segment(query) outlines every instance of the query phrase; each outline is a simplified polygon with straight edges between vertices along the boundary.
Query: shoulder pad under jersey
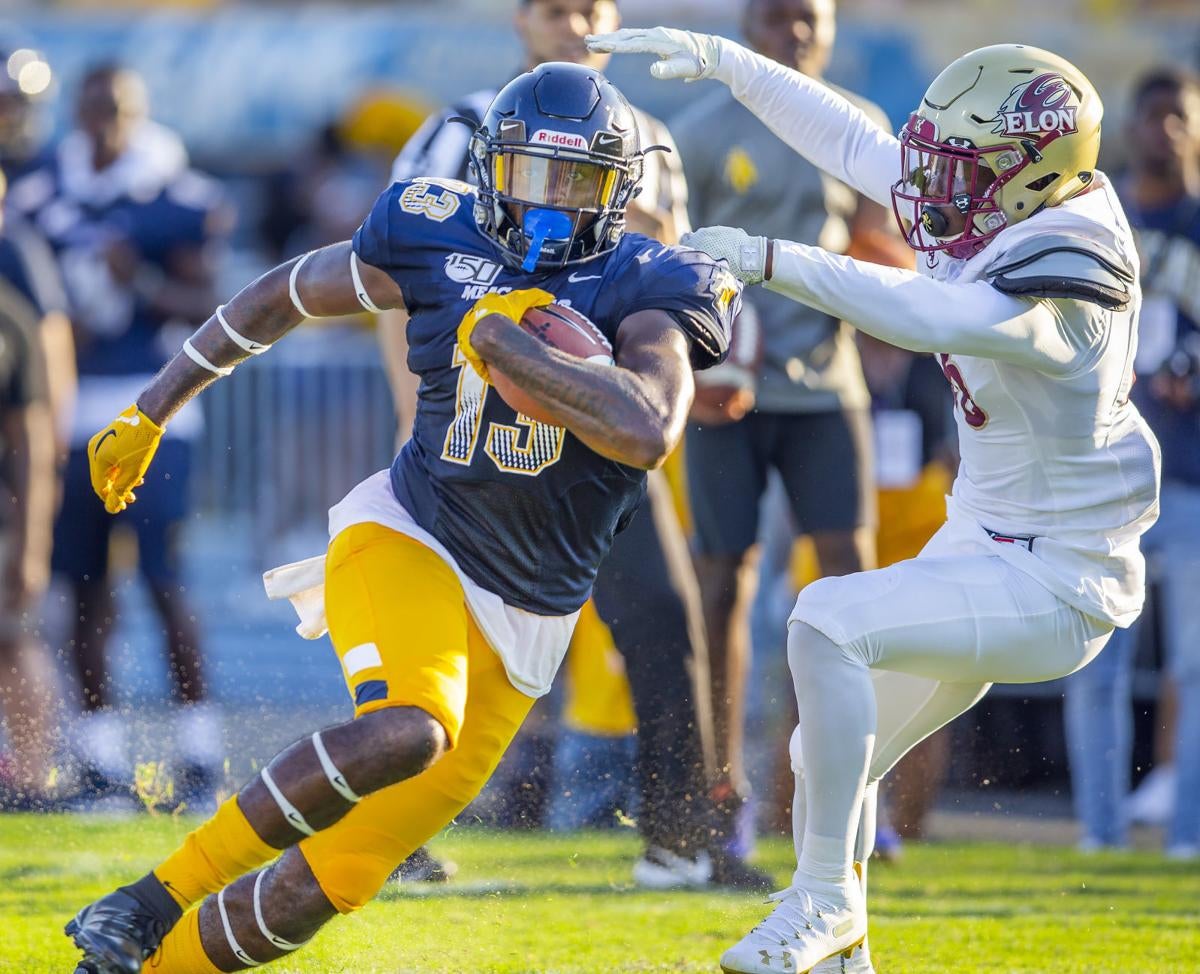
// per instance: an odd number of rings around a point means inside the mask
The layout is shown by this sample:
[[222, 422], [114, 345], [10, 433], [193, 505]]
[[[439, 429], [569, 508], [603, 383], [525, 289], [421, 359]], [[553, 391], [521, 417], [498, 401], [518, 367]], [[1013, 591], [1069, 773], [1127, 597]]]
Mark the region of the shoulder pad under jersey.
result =
[[985, 277], [997, 289], [1010, 295], [1043, 298], [1068, 298], [1093, 303], [1110, 310], [1125, 310], [1130, 300], [1134, 276], [1121, 256], [1103, 244], [1067, 234], [1046, 234], [1032, 237], [1017, 244], [986, 271]]

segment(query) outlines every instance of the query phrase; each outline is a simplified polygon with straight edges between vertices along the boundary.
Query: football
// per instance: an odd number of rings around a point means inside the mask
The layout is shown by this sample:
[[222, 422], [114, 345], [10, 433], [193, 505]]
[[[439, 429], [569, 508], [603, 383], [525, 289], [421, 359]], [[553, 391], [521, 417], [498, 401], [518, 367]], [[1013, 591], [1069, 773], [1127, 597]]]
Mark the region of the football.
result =
[[[519, 324], [524, 330], [539, 340], [566, 353], [600, 364], [613, 365], [613, 347], [598, 327], [583, 314], [565, 305], [553, 304], [529, 310]], [[498, 394], [514, 410], [536, 421], [553, 425], [555, 421], [538, 403], [493, 365], [489, 370], [492, 382]]]
[[692, 419], [706, 425], [720, 425], [740, 419], [753, 407], [758, 373], [762, 365], [763, 345], [761, 326], [756, 312], [748, 302], [744, 302], [740, 313], [734, 321], [731, 333], [729, 354], [725, 361], [715, 367], [695, 373], [696, 392], [691, 413]]

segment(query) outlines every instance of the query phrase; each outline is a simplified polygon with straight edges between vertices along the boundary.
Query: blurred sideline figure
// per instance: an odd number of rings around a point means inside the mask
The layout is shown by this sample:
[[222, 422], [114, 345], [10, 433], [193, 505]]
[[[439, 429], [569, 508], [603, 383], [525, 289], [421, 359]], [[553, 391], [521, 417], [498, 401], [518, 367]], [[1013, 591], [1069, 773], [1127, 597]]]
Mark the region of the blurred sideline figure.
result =
[[[598, 652], [607, 644], [604, 635], [587, 632], [589, 627], [606, 624], [624, 660], [637, 718], [637, 771], [641, 794], [638, 826], [646, 847], [633, 872], [637, 883], [656, 888], [715, 885], [766, 887], [769, 881], [726, 851], [708, 796], [705, 748], [711, 738], [707, 705], [707, 656], [696, 581], [665, 477], [651, 473], [646, 500], [601, 566], [593, 596], [598, 613], [584, 613], [572, 652]], [[613, 0], [522, 0], [513, 21], [525, 50], [527, 68], [554, 59], [603, 69], [609, 57], [587, 52], [584, 35], [618, 28], [620, 15]], [[631, 201], [627, 214], [630, 229], [671, 244], [687, 229], [687, 188], [673, 142], [664, 124], [635, 109], [643, 145], [671, 150], [647, 154], [642, 193]], [[427, 121], [397, 158], [392, 179], [426, 176], [468, 179], [468, 143], [472, 126], [451, 120], [458, 116], [475, 125], [496, 91], [487, 89], [468, 96]], [[385, 315], [380, 329], [397, 402], [402, 434], [410, 427], [416, 382], [406, 367], [405, 315], [393, 312]], [[595, 757], [608, 750], [604, 773], [619, 773], [623, 734], [605, 734], [605, 727], [566, 727], [559, 741], [563, 763], [585, 743], [574, 734], [588, 733]], [[583, 667], [599, 685], [569, 684], [568, 693], [620, 698], [620, 673], [595, 664]], [[577, 717], [595, 710], [569, 699], [566, 712]]]
[[[1162, 445], [1163, 477], [1160, 520], [1146, 535], [1145, 545], [1158, 579], [1159, 616], [1166, 663], [1164, 683], [1173, 688], [1177, 706], [1173, 724], [1159, 708], [1159, 734], [1165, 739], [1147, 785], [1151, 791], [1174, 778], [1174, 801], [1163, 801], [1167, 855], [1181, 859], [1200, 858], [1200, 615], [1194, 602], [1200, 590], [1200, 287], [1200, 79], [1182, 70], [1163, 67], [1142, 76], [1133, 89], [1129, 138], [1134, 147], [1128, 173], [1115, 185], [1138, 237], [1144, 298], [1133, 397]], [[1126, 799], [1132, 762], [1132, 672], [1139, 627], [1117, 631], [1100, 660], [1066, 682], [1065, 714], [1073, 794], [1084, 850], [1127, 845]]]
[[[59, 452], [65, 453], [67, 433], [74, 405], [76, 382], [74, 343], [61, 276], [54, 256], [42, 234], [11, 208], [5, 219], [3, 242], [0, 246], [0, 274], [30, 300], [41, 317], [38, 334], [47, 365], [48, 396], [54, 420], [55, 440]], [[14, 55], [0, 48], [0, 171], [10, 187], [25, 174], [46, 163], [46, 149], [38, 139], [43, 128], [41, 99], [23, 90], [4, 67]], [[40, 61], [40, 55], [23, 48], [20, 54]]]
[[182, 588], [179, 540], [187, 510], [191, 444], [203, 421], [197, 408], [182, 413], [163, 442], [155, 472], [141, 489], [138, 514], [115, 521], [95, 505], [88, 482], [86, 438], [164, 365], [182, 330], [205, 319], [213, 304], [214, 245], [228, 230], [229, 214], [216, 183], [188, 169], [186, 153], [177, 135], [149, 120], [146, 92], [140, 76], [115, 64], [92, 68], [83, 79], [76, 104], [76, 128], [64, 137], [46, 163], [23, 176], [12, 188], [12, 205], [47, 237], [56, 252], [70, 300], [80, 378], [55, 546], [54, 568], [70, 582], [75, 610], [70, 652], [82, 693], [83, 718], [76, 738], [84, 803], [104, 799], [111, 805], [133, 804], [132, 769], [125, 724], [117, 713], [107, 652], [114, 611], [113, 580], [109, 570], [111, 537], [124, 521], [136, 536], [139, 568], [164, 629], [176, 714], [177, 797], [196, 811], [213, 803], [222, 753], [219, 714], [208, 698], [198, 629]]
[[[55, 725], [61, 716], [50, 651], [41, 640], [36, 613], [49, 568], [51, 529], [44, 519], [52, 516], [60, 495], [54, 456], [65, 451], [63, 435], [74, 399], [75, 367], [71, 330], [59, 270], [49, 246], [30, 224], [2, 208], [7, 181], [34, 166], [39, 157], [40, 105], [3, 69], [12, 55], [0, 50], [0, 289], [10, 325], [18, 331], [0, 355], [7, 356], [5, 424], [2, 472], [11, 520], [4, 573], [4, 591], [0, 625], [0, 670], [4, 675], [0, 709], [5, 715], [12, 773], [0, 776], [0, 808], [11, 810], [57, 808], [58, 782], [51, 784], [53, 750], [58, 742]], [[23, 50], [24, 58], [41, 60], [33, 51]], [[23, 407], [16, 403], [28, 395], [31, 401]], [[25, 348], [26, 337], [32, 337], [33, 349]]]
[[[753, 412], [728, 402], [724, 410], [706, 409], [699, 395], [686, 438], [687, 478], [709, 647], [717, 764], [724, 778], [722, 803], [732, 815], [750, 798], [742, 744], [750, 646], [747, 619], [755, 587], [752, 559], [758, 537], [792, 533], [789, 523], [759, 524], [759, 504], [772, 468], [781, 475], [795, 529], [813, 538], [822, 575], [842, 575], [874, 567], [873, 530], [875, 522], [869, 403], [851, 328], [831, 316], [761, 290], [750, 298], [761, 322], [764, 355], [756, 386]], [[911, 257], [896, 236], [889, 211], [819, 171], [782, 142], [723, 88], [698, 102], [670, 123], [682, 156], [690, 194], [690, 215], [694, 225], [737, 225], [756, 233], [820, 244], [841, 253], [857, 245], [868, 259], [889, 259], [911, 267]], [[835, 33], [835, 0], [747, 0], [742, 13], [743, 33], [756, 52], [820, 79], [830, 59]], [[739, 846], [744, 852], [753, 834], [748, 806], [739, 827]], [[877, 107], [856, 96], [843, 93], [883, 125], [887, 120]], [[786, 751], [781, 748], [778, 762], [787, 769]], [[768, 575], [761, 582], [770, 589], [777, 581]]]
[[47, 366], [39, 336], [39, 312], [14, 277], [14, 252], [3, 228], [4, 175], [0, 171], [0, 716], [8, 743], [9, 767], [0, 770], [0, 811], [44, 810], [53, 807], [50, 780], [53, 756], [56, 707], [53, 665], [36, 629], [38, 608], [49, 577], [53, 518], [56, 490], [54, 433], [47, 378]]

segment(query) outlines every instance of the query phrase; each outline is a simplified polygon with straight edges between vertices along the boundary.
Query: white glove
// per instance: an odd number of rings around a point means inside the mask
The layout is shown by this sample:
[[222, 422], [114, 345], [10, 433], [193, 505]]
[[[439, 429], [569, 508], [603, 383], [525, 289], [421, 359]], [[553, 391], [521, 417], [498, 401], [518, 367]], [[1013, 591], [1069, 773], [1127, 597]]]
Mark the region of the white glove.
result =
[[660, 80], [684, 79], [689, 82], [713, 77], [727, 82], [719, 73], [722, 46], [733, 43], [717, 36], [661, 27], [645, 29], [621, 29], [611, 33], [587, 36], [584, 41], [591, 52], [630, 54], [652, 54], [661, 59], [651, 66], [651, 75]]
[[726, 261], [731, 273], [746, 285], [759, 284], [764, 280], [768, 241], [766, 237], [752, 236], [739, 228], [717, 226], [704, 228], [684, 234], [679, 241], [681, 245], [702, 251], [715, 259]]

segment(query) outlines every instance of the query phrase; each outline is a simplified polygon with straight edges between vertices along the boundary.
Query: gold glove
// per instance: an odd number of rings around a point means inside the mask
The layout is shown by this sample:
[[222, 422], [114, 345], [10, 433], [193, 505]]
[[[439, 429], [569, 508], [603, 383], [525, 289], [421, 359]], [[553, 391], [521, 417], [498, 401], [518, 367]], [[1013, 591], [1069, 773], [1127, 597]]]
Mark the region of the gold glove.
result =
[[88, 454], [92, 486], [110, 514], [117, 514], [136, 499], [131, 490], [144, 482], [144, 475], [155, 454], [164, 431], [141, 412], [135, 404], [123, 411], [114, 421], [92, 437], [88, 444]]
[[543, 290], [533, 288], [516, 290], [505, 293], [489, 293], [478, 299], [462, 318], [457, 330], [457, 341], [462, 354], [484, 381], [490, 383], [487, 366], [470, 343], [471, 334], [479, 321], [491, 314], [502, 314], [518, 324], [528, 309], [554, 304], [555, 296]]

